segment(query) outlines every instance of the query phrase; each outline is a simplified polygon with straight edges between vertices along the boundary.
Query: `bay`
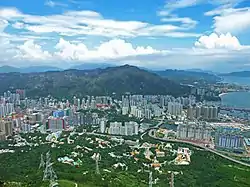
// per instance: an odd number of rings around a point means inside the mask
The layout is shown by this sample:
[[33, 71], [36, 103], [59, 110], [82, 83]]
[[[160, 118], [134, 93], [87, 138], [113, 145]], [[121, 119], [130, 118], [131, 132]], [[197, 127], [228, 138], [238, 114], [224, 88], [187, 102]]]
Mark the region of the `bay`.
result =
[[221, 102], [222, 106], [234, 107], [241, 108], [250, 108], [250, 92], [231, 92], [229, 93], [223, 94], [221, 97]]
[[[229, 93], [228, 93], [221, 95], [221, 102], [222, 106], [236, 107], [241, 108], [250, 108], [250, 92], [231, 92]], [[250, 77], [237, 77], [225, 76], [227, 77], [222, 77], [223, 79], [222, 83], [223, 82], [245, 86], [250, 86]]]
[[236, 84], [244, 86], [250, 86], [250, 77], [238, 77], [226, 76], [221, 78], [223, 79], [221, 82], [229, 83], [234, 84]]

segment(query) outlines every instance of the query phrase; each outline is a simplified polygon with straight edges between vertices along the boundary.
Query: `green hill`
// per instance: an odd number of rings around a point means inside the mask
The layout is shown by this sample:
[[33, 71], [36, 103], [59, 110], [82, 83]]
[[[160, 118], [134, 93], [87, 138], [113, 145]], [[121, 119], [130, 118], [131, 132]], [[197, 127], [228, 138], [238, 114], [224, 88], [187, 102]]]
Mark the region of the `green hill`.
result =
[[36, 73], [28, 73], [24, 74], [20, 73], [16, 73], [0, 74], [0, 78], [2, 81], [0, 92], [3, 92], [10, 89], [22, 88], [26, 89], [28, 96], [43, 96], [52, 95], [56, 97], [69, 97], [76, 96], [80, 97], [84, 95], [110, 95], [114, 93], [120, 95], [129, 92], [135, 94], [171, 94], [175, 96], [183, 95], [189, 93], [189, 87], [181, 85], [155, 74], [138, 68], [133, 66], [125, 65], [126, 66], [112, 67], [104, 69], [86, 70], [71, 70]]

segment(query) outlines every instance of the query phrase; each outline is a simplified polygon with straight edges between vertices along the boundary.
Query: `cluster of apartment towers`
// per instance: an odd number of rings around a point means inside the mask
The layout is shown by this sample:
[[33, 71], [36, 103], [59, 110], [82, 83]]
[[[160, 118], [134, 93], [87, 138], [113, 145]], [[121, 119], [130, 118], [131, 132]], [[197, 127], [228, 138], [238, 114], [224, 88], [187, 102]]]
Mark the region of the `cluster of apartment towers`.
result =
[[102, 120], [100, 123], [100, 129], [101, 133], [105, 133], [119, 135], [123, 135], [127, 136], [138, 135], [139, 131], [139, 124], [136, 122], [132, 121], [128, 122], [124, 122], [124, 126], [122, 122], [110, 122], [110, 127], [108, 128], [106, 128], [106, 123]]
[[212, 128], [206, 123], [205, 122], [203, 123], [190, 122], [186, 124], [179, 124], [177, 128], [177, 138], [180, 139], [189, 140], [200, 141], [209, 142], [211, 139]]
[[192, 119], [196, 118], [197, 119], [214, 120], [218, 118], [218, 107], [216, 106], [193, 106], [189, 105], [187, 111], [187, 115], [188, 119]]

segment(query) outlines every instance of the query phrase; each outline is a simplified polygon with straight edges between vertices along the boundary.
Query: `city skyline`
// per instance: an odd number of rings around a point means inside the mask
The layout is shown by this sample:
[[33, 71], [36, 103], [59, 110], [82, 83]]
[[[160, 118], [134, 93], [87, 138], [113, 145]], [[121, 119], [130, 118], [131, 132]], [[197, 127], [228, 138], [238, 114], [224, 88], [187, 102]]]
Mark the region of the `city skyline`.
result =
[[115, 65], [128, 64], [148, 68], [162, 69], [171, 68], [183, 69], [196, 68], [218, 71], [249, 70], [249, 62], [250, 40], [248, 36], [250, 32], [250, 3], [246, 0], [216, 0], [212, 1], [196, 0], [186, 0], [166, 1], [162, 0], [141, 2], [126, 1], [126, 2], [94, 0], [82, 1], [65, 0], [61, 1], [39, 0], [34, 3], [30, 0], [10, 0], [0, 3], [0, 46], [2, 59], [0, 65], [7, 65], [19, 67], [49, 65], [64, 68], [85, 63], [107, 63]]

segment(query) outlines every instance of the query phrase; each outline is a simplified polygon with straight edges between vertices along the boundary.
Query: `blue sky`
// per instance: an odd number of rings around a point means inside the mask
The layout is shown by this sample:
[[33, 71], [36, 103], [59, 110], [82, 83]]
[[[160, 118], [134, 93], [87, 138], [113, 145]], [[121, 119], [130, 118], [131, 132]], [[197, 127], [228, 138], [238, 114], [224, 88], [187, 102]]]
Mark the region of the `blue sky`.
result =
[[157, 69], [175, 68], [180, 69], [199, 68], [217, 71], [225, 71], [250, 69], [250, 0], [244, 0], [151, 0], [135, 1], [129, 0], [123, 1], [109, 0], [14, 0], [0, 1], [0, 52], [1, 58], [0, 65], [27, 66], [48, 65], [66, 68], [79, 64], [100, 62], [113, 63], [118, 65], [127, 64], [142, 66]]

